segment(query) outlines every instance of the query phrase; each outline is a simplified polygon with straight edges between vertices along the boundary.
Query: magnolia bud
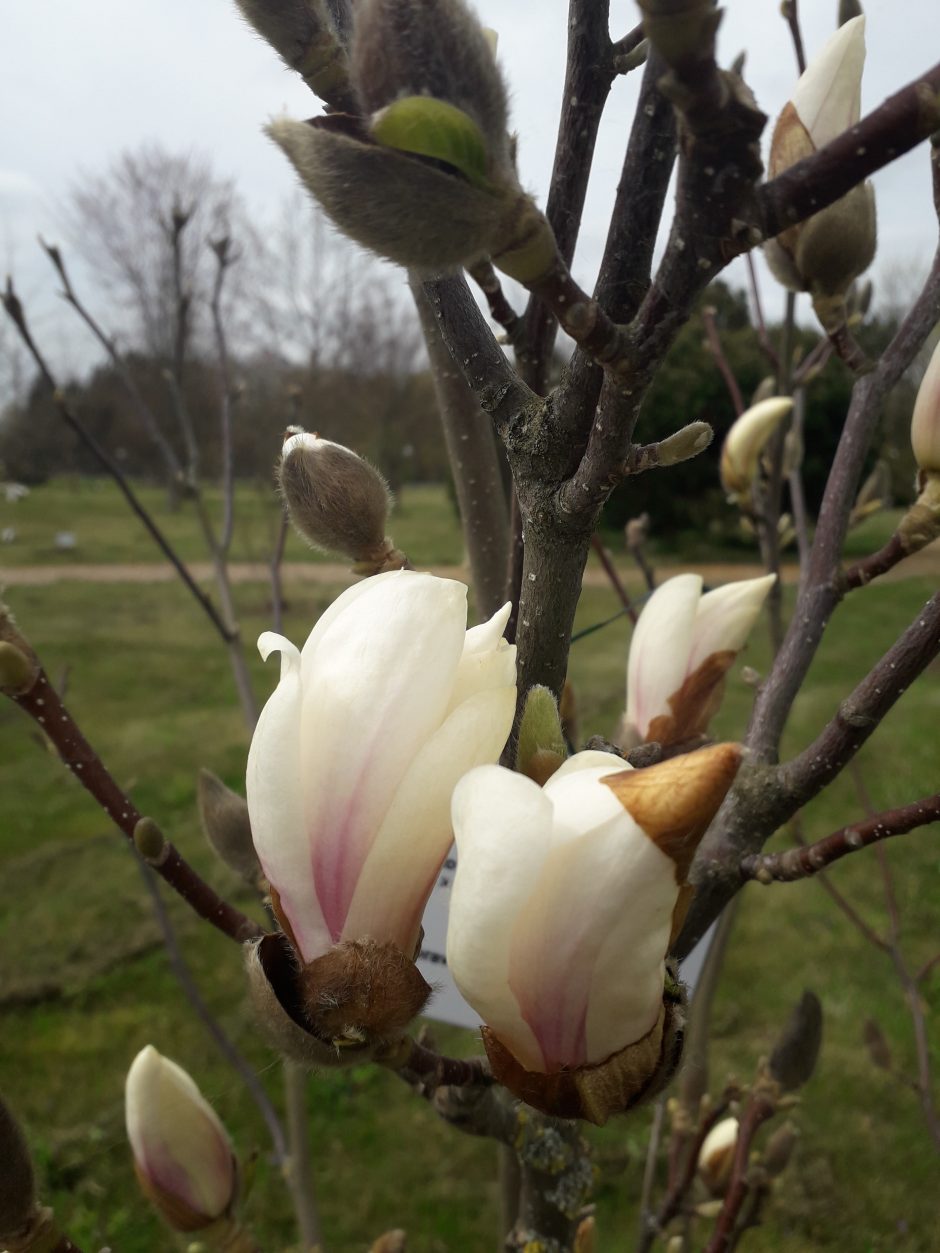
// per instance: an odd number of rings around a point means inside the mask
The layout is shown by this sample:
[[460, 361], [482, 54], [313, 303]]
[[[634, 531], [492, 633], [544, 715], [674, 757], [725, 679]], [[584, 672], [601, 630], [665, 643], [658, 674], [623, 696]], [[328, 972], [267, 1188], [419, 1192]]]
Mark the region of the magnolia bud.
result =
[[29, 1230], [36, 1214], [36, 1201], [35, 1180], [30, 1153], [21, 1129], [4, 1100], [0, 1098], [0, 1194], [0, 1242], [4, 1246]]
[[407, 1246], [406, 1232], [402, 1229], [394, 1229], [385, 1233], [376, 1240], [370, 1248], [369, 1253], [405, 1253]]
[[918, 468], [924, 475], [940, 475], [940, 340], [938, 340], [920, 385], [914, 407], [911, 428], [911, 442]]
[[[875, 193], [867, 182], [852, 189], [845, 197], [783, 232], [765, 245], [765, 255], [776, 278], [790, 290], [812, 292], [819, 316], [828, 330], [845, 322], [845, 295], [854, 279], [870, 265], [876, 249]], [[857, 17], [840, 26], [800, 78], [792, 98], [780, 115], [771, 144], [769, 172], [771, 179], [818, 150], [858, 122], [860, 115], [860, 92], [865, 53], [863, 17]]]
[[561, 765], [567, 756], [567, 749], [562, 729], [558, 706], [551, 691], [542, 685], [531, 688], [527, 696], [519, 731], [516, 770], [526, 775], [542, 786]]
[[275, 50], [289, 67], [299, 73], [315, 93], [325, 99], [348, 91], [348, 77], [345, 53], [321, 0], [235, 0], [246, 19]]
[[573, 1253], [596, 1253], [597, 1244], [596, 1225], [596, 1218], [592, 1215], [587, 1215], [578, 1225], [575, 1234]]
[[18, 695], [27, 692], [34, 684], [38, 675], [38, 664], [17, 646], [5, 640], [0, 640], [0, 690], [12, 695]]
[[793, 1123], [788, 1121], [774, 1131], [767, 1143], [761, 1158], [761, 1162], [768, 1175], [772, 1177], [778, 1176], [783, 1173], [791, 1158], [799, 1136], [798, 1130]]
[[198, 776], [197, 801], [203, 830], [210, 845], [222, 862], [247, 882], [257, 887], [265, 880], [253, 844], [247, 802], [210, 771], [201, 768]]
[[698, 1160], [698, 1169], [700, 1176], [708, 1189], [715, 1197], [724, 1195], [731, 1175], [738, 1135], [738, 1120], [730, 1116], [714, 1126], [703, 1141]]
[[280, 487], [295, 529], [315, 547], [323, 551], [343, 554], [358, 562], [382, 563], [389, 554], [389, 543], [384, 534], [390, 502], [388, 488], [378, 471], [350, 449], [307, 432], [296, 432], [285, 440], [277, 473]]
[[873, 1064], [879, 1068], [889, 1072], [893, 1069], [893, 1062], [891, 1050], [887, 1040], [880, 1026], [874, 1019], [867, 1018], [863, 1028], [863, 1039]]
[[793, 1091], [804, 1085], [811, 1078], [816, 1066], [821, 1045], [823, 1024], [822, 1007], [818, 997], [807, 989], [792, 1012], [777, 1041], [770, 1058], [769, 1067], [771, 1074], [785, 1091]]
[[721, 482], [730, 499], [743, 503], [748, 501], [752, 486], [757, 476], [761, 453], [773, 434], [792, 409], [794, 400], [790, 397], [774, 397], [762, 401], [748, 409], [734, 422], [726, 435], [721, 454], [720, 471]]
[[206, 1229], [231, 1211], [237, 1192], [237, 1167], [228, 1133], [189, 1075], [183, 1069], [149, 1045], [137, 1055], [127, 1075], [125, 1090], [126, 1124], [140, 1186], [171, 1228], [181, 1233]]
[[462, 0], [358, 0], [350, 57], [352, 81], [367, 114], [374, 114], [404, 97], [424, 97], [450, 104], [474, 121], [493, 163], [509, 165], [509, 143], [506, 92], [491, 46], [479, 21]]
[[706, 422], [697, 421], [687, 425], [661, 441], [658, 447], [658, 465], [667, 466], [688, 460], [696, 456], [710, 445], [714, 436], [713, 428]]

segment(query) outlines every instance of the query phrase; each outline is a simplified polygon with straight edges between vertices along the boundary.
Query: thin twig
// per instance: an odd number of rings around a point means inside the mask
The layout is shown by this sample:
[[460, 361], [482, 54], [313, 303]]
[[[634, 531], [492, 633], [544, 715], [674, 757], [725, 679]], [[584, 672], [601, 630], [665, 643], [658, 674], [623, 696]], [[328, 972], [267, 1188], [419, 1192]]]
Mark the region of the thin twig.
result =
[[800, 75], [804, 73], [807, 65], [799, 18], [797, 0], [783, 0], [781, 7], [781, 13], [788, 25], [790, 32], [798, 68]]
[[234, 529], [234, 469], [233, 410], [234, 394], [230, 373], [230, 363], [221, 305], [223, 284], [228, 270], [234, 260], [228, 238], [223, 238], [210, 245], [218, 261], [210, 305], [215, 336], [220, 378], [220, 413], [223, 513], [223, 521], [218, 543], [222, 554], [227, 555], [231, 546]]
[[717, 311], [714, 306], [708, 306], [702, 309], [702, 319], [706, 333], [707, 345], [718, 367], [730, 396], [736, 416], [740, 417], [745, 408], [739, 385], [724, 352], [716, 321]]
[[[61, 759], [114, 823], [132, 843], [141, 815], [130, 799], [119, 787], [62, 702], [42, 668], [29, 691], [10, 697], [37, 723], [56, 749]], [[187, 903], [197, 914], [230, 938], [240, 943], [263, 934], [261, 927], [219, 896], [186, 861], [172, 843], [165, 841], [158, 857], [150, 863], [156, 871]]]
[[223, 1055], [242, 1079], [269, 1130], [277, 1164], [283, 1168], [288, 1158], [288, 1148], [283, 1127], [274, 1108], [254, 1070], [232, 1042], [204, 1000], [185, 961], [168, 912], [161, 896], [151, 867], [132, 849], [152, 905], [162, 936], [169, 963], [188, 1001]]
[[44, 357], [32, 337], [20, 302], [13, 289], [12, 282], [8, 279], [6, 291], [3, 299], [4, 307], [33, 358], [49, 390], [60, 415], [115, 481], [135, 515], [139, 518], [212, 623], [221, 638], [228, 644], [234, 636], [210, 600], [198, 586], [189, 571], [151, 515], [139, 499], [118, 464], [88, 430], [71, 405], [62, 389], [58, 385]]
[[515, 311], [506, 297], [499, 278], [493, 266], [488, 260], [484, 259], [469, 267], [467, 271], [486, 297], [491, 316], [505, 332], [510, 345], [515, 349], [518, 360], [525, 350], [525, 328], [523, 320]]
[[705, 1253], [725, 1253], [730, 1248], [735, 1226], [743, 1204], [749, 1190], [748, 1171], [751, 1146], [758, 1129], [776, 1113], [776, 1104], [767, 1093], [758, 1088], [752, 1092], [739, 1123], [733, 1164], [728, 1190], [711, 1239], [706, 1247]]
[[624, 610], [631, 622], [635, 625], [638, 620], [638, 615], [630, 597], [621, 579], [610, 554], [599, 535], [596, 532], [592, 539], [592, 546]]
[[940, 820], [940, 794], [935, 794], [912, 803], [876, 814], [862, 821], [845, 827], [804, 848], [791, 849], [781, 853], [758, 855], [745, 858], [741, 865], [742, 877], [765, 883], [794, 881], [811, 876], [851, 853]]
[[769, 336], [765, 319], [754, 259], [752, 252], [747, 252], [745, 258], [748, 274], [754, 316], [759, 342], [775, 373], [778, 372], [780, 363], [778, 354]]
[[283, 634], [283, 622], [284, 604], [282, 567], [289, 527], [289, 515], [286, 507], [282, 506], [279, 518], [275, 540], [269, 565], [272, 603], [272, 629], [279, 634]]

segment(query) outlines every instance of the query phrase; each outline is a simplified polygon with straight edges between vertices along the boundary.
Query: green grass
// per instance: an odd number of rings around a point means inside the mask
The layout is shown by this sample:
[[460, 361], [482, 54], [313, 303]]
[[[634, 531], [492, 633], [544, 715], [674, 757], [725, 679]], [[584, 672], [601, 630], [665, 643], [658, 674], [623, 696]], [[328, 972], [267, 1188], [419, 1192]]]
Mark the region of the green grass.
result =
[[[132, 516], [120, 491], [110, 480], [73, 477], [55, 480], [34, 490], [24, 499], [10, 505], [0, 497], [0, 531], [11, 526], [16, 532], [15, 542], [0, 547], [0, 565], [154, 562], [162, 559], [141, 522]], [[462, 559], [463, 545], [456, 513], [439, 485], [414, 485], [404, 488], [393, 509], [389, 529], [397, 544], [421, 565], [458, 563]], [[242, 483], [237, 487], [236, 524], [231, 555], [233, 561], [269, 562], [279, 523], [279, 503], [269, 483]], [[169, 509], [165, 492], [157, 486], [134, 484], [135, 491], [184, 561], [206, 560], [206, 550], [192, 503], [183, 501], [176, 510]], [[291, 530], [284, 559], [336, 560], [311, 551]], [[217, 526], [222, 513], [220, 491], [210, 487], [205, 490], [206, 505]], [[55, 548], [55, 538], [58, 532], [73, 532], [77, 547], [65, 551]]]
[[[245, 1215], [265, 1250], [283, 1248], [292, 1238], [283, 1192], [270, 1161], [261, 1118], [179, 994], [162, 952], [129, 851], [73, 779], [33, 736], [33, 728], [10, 704], [0, 705], [1, 874], [0, 987], [6, 1010], [0, 1040], [0, 1087], [23, 1120], [36, 1154], [44, 1196], [81, 1247], [148, 1253], [173, 1246], [136, 1191], [122, 1127], [122, 1076], [138, 1048], [150, 1041], [191, 1070], [228, 1125], [243, 1155], [261, 1153]], [[840, 1250], [850, 1253], [927, 1253], [936, 1247], [936, 1155], [929, 1144], [913, 1094], [873, 1067], [861, 1044], [862, 1023], [869, 1015], [880, 1022], [905, 1073], [914, 1074], [913, 1041], [905, 1006], [885, 959], [863, 943], [815, 882], [746, 890], [716, 1009], [712, 1076], [717, 1090], [731, 1073], [746, 1080], [804, 987], [814, 987], [826, 1009], [826, 1034], [820, 1067], [796, 1113], [801, 1143], [764, 1228], [745, 1247], [769, 1253]], [[194, 808], [196, 769], [204, 764], [240, 787], [246, 748], [225, 656], [180, 586], [13, 588], [8, 599], [53, 676], [68, 668], [68, 703], [118, 779], [222, 892], [250, 911], [255, 905], [204, 847]], [[384, 1228], [406, 1227], [412, 1253], [469, 1253], [494, 1247], [496, 1192], [494, 1147], [447, 1129], [391, 1075], [375, 1067], [314, 1075], [310, 1081], [311, 1137], [323, 1223], [330, 1253], [363, 1251]], [[807, 743], [934, 588], [914, 579], [860, 591], [835, 617], [787, 735], [790, 750]], [[908, 692], [861, 757], [877, 805], [899, 804], [937, 787], [936, 736], [940, 693], [935, 674]], [[278, 1065], [250, 1018], [238, 951], [172, 900], [170, 907], [203, 994], [279, 1101]], [[597, 1196], [600, 1253], [630, 1250], [649, 1113], [643, 1111], [594, 1134], [602, 1166]], [[915, 965], [933, 956], [937, 933], [940, 849], [936, 827], [912, 834], [887, 848], [903, 910], [905, 943]], [[621, 710], [628, 626], [620, 620], [575, 645], [570, 669], [579, 697], [582, 737], [611, 731]], [[833, 877], [873, 924], [882, 926], [885, 911], [873, 852], [843, 861]], [[808, 835], [820, 836], [860, 814], [848, 781], [833, 786], [805, 815]], [[337, 589], [288, 586], [288, 633], [299, 640]], [[740, 736], [752, 693], [735, 670], [716, 729], [724, 737]], [[405, 492], [427, 509], [409, 548], [425, 539], [441, 553], [449, 521], [437, 496]], [[261, 584], [237, 588], [247, 640], [268, 624], [267, 589]], [[592, 588], [584, 596], [577, 625], [587, 626], [617, 611], [611, 592]], [[931, 1024], [940, 1010], [940, 974], [922, 988]], [[442, 1029], [439, 1040], [450, 1051], [472, 1051], [469, 1034]], [[116, 511], [101, 550], [116, 553], [124, 541]], [[265, 696], [276, 676], [252, 656], [258, 693]], [[767, 666], [767, 644], [758, 637], [746, 660], [760, 671]]]

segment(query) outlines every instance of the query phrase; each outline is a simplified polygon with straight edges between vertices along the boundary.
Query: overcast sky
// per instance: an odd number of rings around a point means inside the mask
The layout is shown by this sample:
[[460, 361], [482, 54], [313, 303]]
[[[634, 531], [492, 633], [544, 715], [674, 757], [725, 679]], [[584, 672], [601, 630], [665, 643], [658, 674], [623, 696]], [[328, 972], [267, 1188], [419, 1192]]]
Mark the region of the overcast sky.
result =
[[[172, 150], [208, 153], [219, 175], [232, 176], [259, 220], [272, 218], [295, 184], [287, 162], [260, 131], [265, 118], [283, 110], [302, 118], [317, 111], [312, 96], [241, 19], [232, 0], [5, 0], [0, 69], [0, 262], [12, 272], [61, 371], [88, 363], [90, 346], [55, 301], [51, 271], [35, 245], [37, 231], [54, 240], [62, 236], [61, 203], [68, 186], [85, 170], [99, 170], [122, 151], [152, 139]], [[476, 0], [481, 20], [499, 31], [499, 55], [511, 87], [523, 182], [544, 201], [556, 128], [564, 64], [567, 3], [562, 0]], [[936, 238], [926, 149], [922, 146], [875, 177], [881, 238], [874, 273], [883, 290], [927, 268]], [[863, 88], [863, 112], [940, 58], [940, 17], [937, 0], [870, 0], [868, 7], [868, 57]], [[724, 64], [747, 48], [746, 77], [764, 111], [774, 117], [786, 101], [796, 78], [793, 54], [777, 0], [727, 0], [719, 53]], [[616, 84], [603, 124], [575, 269], [581, 281], [590, 287], [601, 251], [640, 75], [635, 74]], [[809, 56], [834, 28], [837, 0], [801, 0], [802, 19]], [[615, 38], [636, 24], [637, 10], [632, 1], [612, 0], [612, 30]], [[743, 271], [731, 268], [729, 276], [743, 284]], [[775, 304], [768, 279], [767, 304]]]

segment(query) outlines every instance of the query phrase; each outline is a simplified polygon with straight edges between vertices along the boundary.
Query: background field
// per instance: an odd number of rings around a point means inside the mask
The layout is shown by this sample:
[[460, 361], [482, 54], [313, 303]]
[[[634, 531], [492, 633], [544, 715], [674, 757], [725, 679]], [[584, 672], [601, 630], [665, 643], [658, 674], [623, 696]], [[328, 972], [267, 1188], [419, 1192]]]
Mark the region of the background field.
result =
[[[136, 867], [127, 847], [14, 707], [0, 705], [0, 1005], [0, 1085], [27, 1126], [42, 1173], [44, 1197], [82, 1248], [144, 1253], [173, 1246], [137, 1194], [123, 1133], [122, 1082], [128, 1062], [150, 1041], [191, 1069], [245, 1152], [260, 1149], [255, 1184], [244, 1211], [266, 1251], [289, 1241], [290, 1228], [257, 1111], [181, 998], [159, 943]], [[866, 1017], [879, 1020], [907, 1074], [914, 1072], [910, 1022], [885, 958], [863, 944], [816, 883], [746, 890], [717, 1004], [712, 1072], [716, 1089], [733, 1073], [745, 1080], [804, 986], [821, 995], [827, 1030], [820, 1068], [795, 1116], [802, 1132], [796, 1158], [774, 1202], [768, 1228], [754, 1234], [747, 1248], [777, 1253], [822, 1249], [885, 1253], [928, 1253], [936, 1248], [937, 1166], [913, 1093], [873, 1067], [860, 1041]], [[6, 598], [54, 677], [68, 673], [68, 702], [116, 776], [219, 889], [249, 910], [256, 907], [203, 845], [194, 807], [196, 769], [204, 764], [241, 787], [246, 746], [225, 657], [181, 586], [73, 583], [9, 587]], [[460, 1253], [495, 1248], [495, 1154], [491, 1145], [449, 1131], [391, 1073], [364, 1068], [311, 1076], [312, 1147], [327, 1247], [334, 1253], [363, 1250], [386, 1227], [406, 1227], [414, 1253]], [[0, 506], [3, 526], [15, 522], [20, 538], [0, 552], [0, 565], [12, 568], [42, 562], [151, 562], [155, 554], [109, 488], [77, 482], [40, 489], [14, 507]], [[787, 734], [791, 750], [806, 743], [934, 589], [933, 581], [917, 577], [859, 591], [834, 619]], [[937, 670], [902, 699], [861, 757], [866, 781], [879, 808], [937, 788]], [[252, 1026], [237, 950], [169, 900], [193, 970], [211, 1006], [279, 1098], [277, 1063]], [[601, 1171], [597, 1196], [601, 1253], [630, 1249], [649, 1114], [645, 1111], [595, 1134]], [[621, 709], [628, 627], [622, 618], [573, 646], [571, 672], [579, 697], [582, 737], [611, 731]], [[935, 955], [940, 851], [935, 826], [888, 847], [914, 966]], [[418, 564], [460, 560], [457, 525], [441, 490], [407, 491], [392, 533]], [[884, 907], [873, 853], [840, 864], [833, 877], [873, 925], [883, 926]], [[268, 494], [247, 488], [236, 557], [266, 561], [276, 515]], [[288, 582], [287, 631], [299, 642], [339, 585]], [[808, 834], [820, 836], [860, 814], [851, 783], [845, 779], [804, 815]], [[270, 622], [267, 585], [248, 581], [236, 589], [248, 641]], [[725, 738], [741, 735], [751, 695], [737, 670], [716, 728]], [[589, 586], [582, 597], [578, 627], [602, 621], [619, 608], [607, 587]], [[191, 515], [185, 510], [164, 520], [188, 558], [201, 555]], [[75, 554], [56, 553], [49, 534], [68, 527], [80, 537]], [[878, 518], [852, 541], [857, 550], [874, 545], [891, 525]], [[449, 1051], [474, 1051], [470, 1035], [441, 1029], [439, 1040]], [[922, 987], [932, 1024], [940, 1007], [940, 971]], [[760, 631], [745, 660], [761, 671], [768, 654]], [[258, 694], [265, 696], [277, 677], [253, 658]], [[615, 556], [632, 587], [637, 586], [622, 550]]]

